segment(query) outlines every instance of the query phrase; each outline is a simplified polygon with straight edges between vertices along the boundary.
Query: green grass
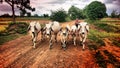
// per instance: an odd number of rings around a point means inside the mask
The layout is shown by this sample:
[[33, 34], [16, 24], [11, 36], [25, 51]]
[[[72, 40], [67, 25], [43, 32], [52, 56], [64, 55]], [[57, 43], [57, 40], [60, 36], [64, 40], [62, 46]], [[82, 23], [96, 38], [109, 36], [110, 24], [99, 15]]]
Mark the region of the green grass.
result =
[[118, 33], [120, 30], [120, 25], [116, 25], [112, 23], [102, 23], [98, 22], [100, 23], [94, 23], [95, 27], [96, 25], [98, 29], [101, 29], [107, 32], [111, 32]]
[[108, 60], [105, 60], [104, 56], [102, 55], [98, 49], [102, 46], [104, 46], [105, 45], [104, 40], [106, 38], [108, 38], [112, 43], [113, 44], [119, 47], [120, 47], [120, 24], [114, 21], [109, 22], [107, 21], [103, 21], [105, 22], [101, 21], [97, 20], [98, 21], [90, 21], [88, 20], [90, 24], [97, 26], [98, 27], [94, 27], [97, 29], [92, 28], [91, 27], [88, 35], [88, 39], [89, 41], [88, 48], [91, 50], [95, 50], [95, 52], [96, 52], [94, 56], [96, 60], [96, 61], [98, 64], [100, 68], [106, 68], [107, 67], [107, 63], [109, 63], [113, 65], [114, 65], [115, 68], [118, 68], [120, 65], [119, 66], [120, 61], [119, 63], [116, 58], [110, 53], [106, 50], [104, 51], [102, 52], [104, 52], [107, 57], [108, 55]]
[[18, 37], [26, 34], [27, 32], [28, 24], [24, 22], [18, 22], [16, 23], [9, 23], [7, 28], [5, 29], [7, 30], [0, 31], [0, 44], [2, 44], [11, 40], [18, 38]]
[[11, 34], [13, 35], [1, 36], [0, 37], [0, 45], [11, 40], [13, 40], [19, 37], [19, 35], [15, 34]]
[[[16, 17], [16, 21], [20, 21], [31, 20], [49, 20], [49, 18], [45, 18], [35, 17]], [[0, 18], [0, 21], [12, 21], [13, 20], [12, 17], [10, 18]]]
[[89, 49], [94, 50], [96, 50], [100, 47], [105, 45], [104, 40], [103, 42], [104, 38], [107, 38], [112, 39], [113, 43], [117, 45], [118, 46], [120, 46], [118, 42], [120, 41], [116, 42], [116, 40], [115, 39], [113, 40], [112, 38], [116, 38], [120, 37], [120, 34], [118, 33], [111, 33], [105, 32], [101, 32], [95, 29], [90, 29], [88, 36], [88, 38], [90, 42], [88, 45]]

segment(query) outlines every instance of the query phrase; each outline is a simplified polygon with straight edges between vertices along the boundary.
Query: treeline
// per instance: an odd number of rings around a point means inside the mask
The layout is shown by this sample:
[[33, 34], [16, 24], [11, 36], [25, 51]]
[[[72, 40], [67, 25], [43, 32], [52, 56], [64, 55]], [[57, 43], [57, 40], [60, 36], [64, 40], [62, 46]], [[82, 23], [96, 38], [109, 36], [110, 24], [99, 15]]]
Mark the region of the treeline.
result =
[[[23, 10], [21, 14], [20, 12], [20, 16], [18, 16], [14, 14], [10, 15], [8, 14], [4, 14], [0, 16], [1, 17], [33, 17], [46, 18], [50, 18], [51, 20], [55, 20], [61, 22], [72, 20], [75, 20], [77, 18], [82, 19], [95, 20], [100, 19], [106, 17], [116, 18], [120, 18], [120, 12], [118, 12], [114, 10], [113, 11], [110, 16], [107, 15], [106, 10], [107, 10], [105, 4], [98, 1], [94, 1], [92, 2], [84, 8], [83, 9], [79, 9], [79, 8], [75, 6], [71, 6], [68, 10], [68, 11], [63, 10], [65, 9], [59, 9], [55, 11], [51, 11], [51, 15], [45, 14], [38, 16], [40, 15], [36, 14], [32, 15], [30, 12], [24, 11], [23, 13]], [[28, 0], [28, 4], [29, 2], [29, 0]], [[26, 6], [25, 4], [24, 6]], [[25, 12], [27, 13], [24, 13]]]
[[51, 14], [50, 19], [60, 21], [61, 22], [71, 20], [75, 20], [77, 18], [81, 19], [96, 20], [106, 17], [116, 18], [120, 18], [120, 12], [113, 11], [111, 14], [111, 16], [108, 16], [107, 12], [106, 14], [106, 9], [107, 11], [105, 4], [98, 1], [94, 1], [92, 2], [84, 8], [82, 9], [77, 8], [79, 7], [71, 6], [68, 11], [67, 13], [64, 9], [60, 9], [56, 11], [52, 11]]
[[[48, 18], [50, 16], [48, 14], [44, 14], [40, 16], [37, 14], [33, 14], [35, 15], [27, 15], [25, 16], [15, 15], [15, 17], [37, 17], [44, 18]], [[4, 18], [8, 17], [8, 18], [13, 16], [11, 14], [10, 16], [7, 12], [6, 14], [0, 15], [0, 17], [6, 17]]]

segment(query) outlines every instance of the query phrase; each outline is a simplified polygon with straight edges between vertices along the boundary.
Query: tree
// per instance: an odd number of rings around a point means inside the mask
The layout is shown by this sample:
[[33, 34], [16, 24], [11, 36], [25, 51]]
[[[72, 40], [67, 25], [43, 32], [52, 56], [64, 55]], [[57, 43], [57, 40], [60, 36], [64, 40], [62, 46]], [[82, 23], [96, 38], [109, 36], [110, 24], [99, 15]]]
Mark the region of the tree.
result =
[[118, 12], [115, 10], [113, 10], [111, 14], [111, 18], [120, 18], [120, 12]]
[[47, 14], [43, 14], [44, 19], [45, 18], [50, 16]]
[[8, 13], [6, 14], [1, 15], [1, 17], [10, 17], [10, 15]]
[[30, 11], [29, 13], [28, 11], [27, 16], [30, 17], [31, 15]]
[[106, 15], [107, 17], [106, 8], [105, 4], [102, 3], [97, 1], [95, 1], [91, 3], [85, 8], [85, 14], [88, 19], [94, 20], [105, 17]]
[[63, 22], [66, 21], [67, 14], [66, 11], [65, 11], [62, 9], [55, 11], [51, 11], [51, 14], [50, 19], [51, 19], [55, 21]]
[[39, 17], [39, 15], [38, 14], [34, 14], [34, 17]]
[[68, 13], [71, 19], [73, 20], [77, 18], [82, 18], [80, 19], [84, 18], [83, 13], [84, 12], [80, 9], [74, 6], [71, 6], [68, 11]]
[[14, 10], [16, 5], [17, 9], [18, 7], [21, 12], [21, 14], [26, 15], [24, 14], [28, 14], [27, 13], [26, 9], [30, 10], [35, 11], [35, 8], [32, 8], [30, 5], [30, 0], [0, 0], [1, 3], [6, 2], [7, 3], [11, 6], [12, 10], [13, 22], [15, 22], [15, 10]]

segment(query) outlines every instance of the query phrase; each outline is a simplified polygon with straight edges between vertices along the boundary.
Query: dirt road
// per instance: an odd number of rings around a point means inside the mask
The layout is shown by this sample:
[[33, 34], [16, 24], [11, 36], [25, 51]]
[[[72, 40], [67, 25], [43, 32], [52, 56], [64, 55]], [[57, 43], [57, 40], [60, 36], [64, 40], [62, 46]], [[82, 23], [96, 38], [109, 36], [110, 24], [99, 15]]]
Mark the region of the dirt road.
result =
[[[32, 48], [32, 44], [31, 37], [28, 35], [26, 35], [11, 41], [3, 44], [3, 45], [0, 46], [0, 68], [74, 68], [72, 67], [77, 68], [98, 68], [98, 64], [95, 62], [95, 58], [93, 58], [93, 54], [92, 53], [88, 48], [87, 45], [85, 50], [86, 51], [82, 51], [82, 46], [81, 46], [77, 44], [77, 46], [75, 46], [71, 43], [70, 39], [69, 41], [67, 50], [65, 52], [62, 48], [61, 50], [60, 40], [58, 37], [58, 43], [54, 43], [53, 46], [53, 47], [50, 51], [49, 49], [49, 45], [48, 40], [47, 40], [40, 42], [40, 35], [38, 36], [37, 47], [36, 49]], [[85, 43], [87, 44], [87, 42]], [[69, 23], [70, 25], [70, 22]]]

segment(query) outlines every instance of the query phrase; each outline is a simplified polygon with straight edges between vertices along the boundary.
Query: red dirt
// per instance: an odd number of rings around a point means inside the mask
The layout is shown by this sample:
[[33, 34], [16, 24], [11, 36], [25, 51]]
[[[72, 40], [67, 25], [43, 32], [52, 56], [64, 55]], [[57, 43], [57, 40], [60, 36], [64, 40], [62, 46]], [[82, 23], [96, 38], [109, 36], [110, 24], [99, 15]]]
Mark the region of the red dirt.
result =
[[[95, 57], [94, 59], [92, 51], [89, 50], [87, 46], [86, 47], [86, 48], [83, 52], [82, 50], [82, 46], [81, 46], [77, 44], [77, 46], [75, 46], [72, 44], [71, 43], [70, 39], [69, 41], [67, 50], [63, 51], [65, 50], [61, 49], [60, 40], [58, 37], [58, 43], [54, 43], [53, 46], [53, 47], [50, 51], [49, 48], [48, 44], [49, 46], [48, 40], [47, 40], [40, 42], [40, 35], [38, 36], [37, 47], [36, 49], [32, 48], [32, 44], [31, 37], [28, 35], [24, 36], [23, 36], [14, 40], [7, 42], [0, 46], [0, 68], [99, 68], [97, 63], [95, 61]], [[67, 22], [71, 25], [73, 21], [70, 23], [71, 22]], [[117, 57], [118, 56], [120, 56], [120, 54], [119, 55], [117, 53]], [[114, 50], [112, 49], [108, 51]], [[115, 54], [114, 51], [113, 54]], [[117, 49], [119, 49], [120, 50], [118, 47]], [[65, 23], [64, 25], [66, 25]], [[119, 54], [120, 52], [119, 50]], [[86, 43], [87, 45], [87, 42]]]

